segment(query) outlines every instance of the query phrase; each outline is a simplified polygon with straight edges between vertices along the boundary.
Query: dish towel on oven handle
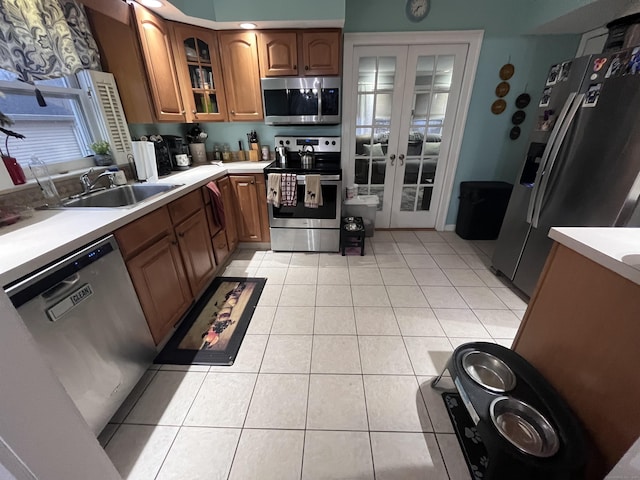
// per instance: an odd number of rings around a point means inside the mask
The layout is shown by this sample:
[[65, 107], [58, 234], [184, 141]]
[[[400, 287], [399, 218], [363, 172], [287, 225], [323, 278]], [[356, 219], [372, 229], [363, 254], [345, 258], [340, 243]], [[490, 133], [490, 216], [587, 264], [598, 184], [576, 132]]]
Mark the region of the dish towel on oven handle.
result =
[[281, 205], [284, 207], [295, 207], [297, 203], [297, 174], [285, 173], [281, 175]]
[[281, 174], [273, 173], [269, 173], [267, 179], [267, 203], [271, 203], [276, 208], [280, 207], [281, 197]]
[[321, 186], [320, 175], [305, 175], [305, 191], [304, 206], [308, 208], [317, 208], [323, 205], [322, 193]]
[[224, 210], [224, 206], [221, 192], [215, 182], [211, 181], [206, 185], [209, 190], [212, 202], [212, 211], [215, 223], [225, 230], [226, 224]]

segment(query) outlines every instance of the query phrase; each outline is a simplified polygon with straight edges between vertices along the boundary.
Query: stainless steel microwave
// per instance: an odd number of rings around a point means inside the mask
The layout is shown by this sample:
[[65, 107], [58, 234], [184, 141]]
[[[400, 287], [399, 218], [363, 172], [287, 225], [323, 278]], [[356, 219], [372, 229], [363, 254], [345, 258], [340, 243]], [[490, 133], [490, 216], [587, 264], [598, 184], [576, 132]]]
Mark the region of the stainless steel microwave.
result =
[[271, 125], [335, 124], [339, 124], [341, 119], [341, 101], [340, 97], [341, 83], [341, 77], [280, 77], [278, 78], [265, 78], [261, 79], [263, 99], [263, 106], [265, 114], [265, 123]]

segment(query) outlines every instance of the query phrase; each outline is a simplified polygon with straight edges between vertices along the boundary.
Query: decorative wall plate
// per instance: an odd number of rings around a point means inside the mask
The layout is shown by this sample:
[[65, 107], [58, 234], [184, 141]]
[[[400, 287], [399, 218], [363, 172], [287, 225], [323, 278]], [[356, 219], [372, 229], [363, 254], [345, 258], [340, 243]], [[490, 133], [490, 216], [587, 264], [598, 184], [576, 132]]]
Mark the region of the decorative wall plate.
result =
[[521, 109], [526, 108], [529, 104], [531, 99], [530, 95], [526, 93], [521, 93], [516, 99], [515, 104], [517, 108]]
[[504, 81], [498, 84], [495, 90], [496, 96], [501, 97], [503, 97], [507, 95], [510, 90], [510, 86], [508, 82]]
[[509, 63], [502, 66], [499, 72], [499, 75], [502, 80], [509, 80], [513, 75], [515, 71], [515, 66]]
[[526, 113], [522, 110], [517, 110], [512, 116], [512, 123], [515, 125], [519, 125], [524, 121], [526, 117]]
[[506, 101], [502, 99], [497, 99], [499, 100], [494, 101], [491, 107], [491, 112], [497, 115], [503, 113], [507, 106]]

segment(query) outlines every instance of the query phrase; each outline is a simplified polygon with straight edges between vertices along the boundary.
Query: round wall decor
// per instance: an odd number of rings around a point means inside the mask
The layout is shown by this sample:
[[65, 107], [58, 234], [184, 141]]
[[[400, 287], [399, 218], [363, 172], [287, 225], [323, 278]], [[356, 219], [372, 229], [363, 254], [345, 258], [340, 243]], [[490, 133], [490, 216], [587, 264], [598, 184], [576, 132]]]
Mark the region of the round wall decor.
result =
[[517, 110], [512, 116], [512, 123], [515, 125], [520, 125], [524, 121], [526, 117], [526, 113], [522, 110]]
[[510, 90], [510, 86], [508, 82], [504, 81], [498, 84], [495, 90], [496, 96], [501, 97], [503, 97], [507, 95]]
[[507, 105], [505, 100], [503, 99], [499, 99], [495, 101], [494, 101], [491, 107], [491, 112], [497, 115], [503, 113], [506, 108]]
[[499, 75], [502, 80], [509, 80], [513, 75], [515, 71], [515, 68], [513, 64], [507, 63], [501, 67], [500, 72], [499, 70]]
[[517, 108], [521, 109], [526, 108], [529, 104], [531, 99], [530, 95], [526, 93], [521, 93], [516, 99], [515, 104]]

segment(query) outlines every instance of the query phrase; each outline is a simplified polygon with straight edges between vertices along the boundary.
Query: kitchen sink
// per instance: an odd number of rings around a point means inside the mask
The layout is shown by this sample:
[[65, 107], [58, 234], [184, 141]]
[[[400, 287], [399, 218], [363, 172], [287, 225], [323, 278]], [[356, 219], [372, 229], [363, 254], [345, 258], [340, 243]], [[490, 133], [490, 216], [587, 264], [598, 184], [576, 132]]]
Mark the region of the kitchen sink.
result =
[[127, 185], [98, 191], [63, 201], [62, 208], [108, 208], [129, 207], [181, 186], [176, 184], [138, 184], [134, 185]]

